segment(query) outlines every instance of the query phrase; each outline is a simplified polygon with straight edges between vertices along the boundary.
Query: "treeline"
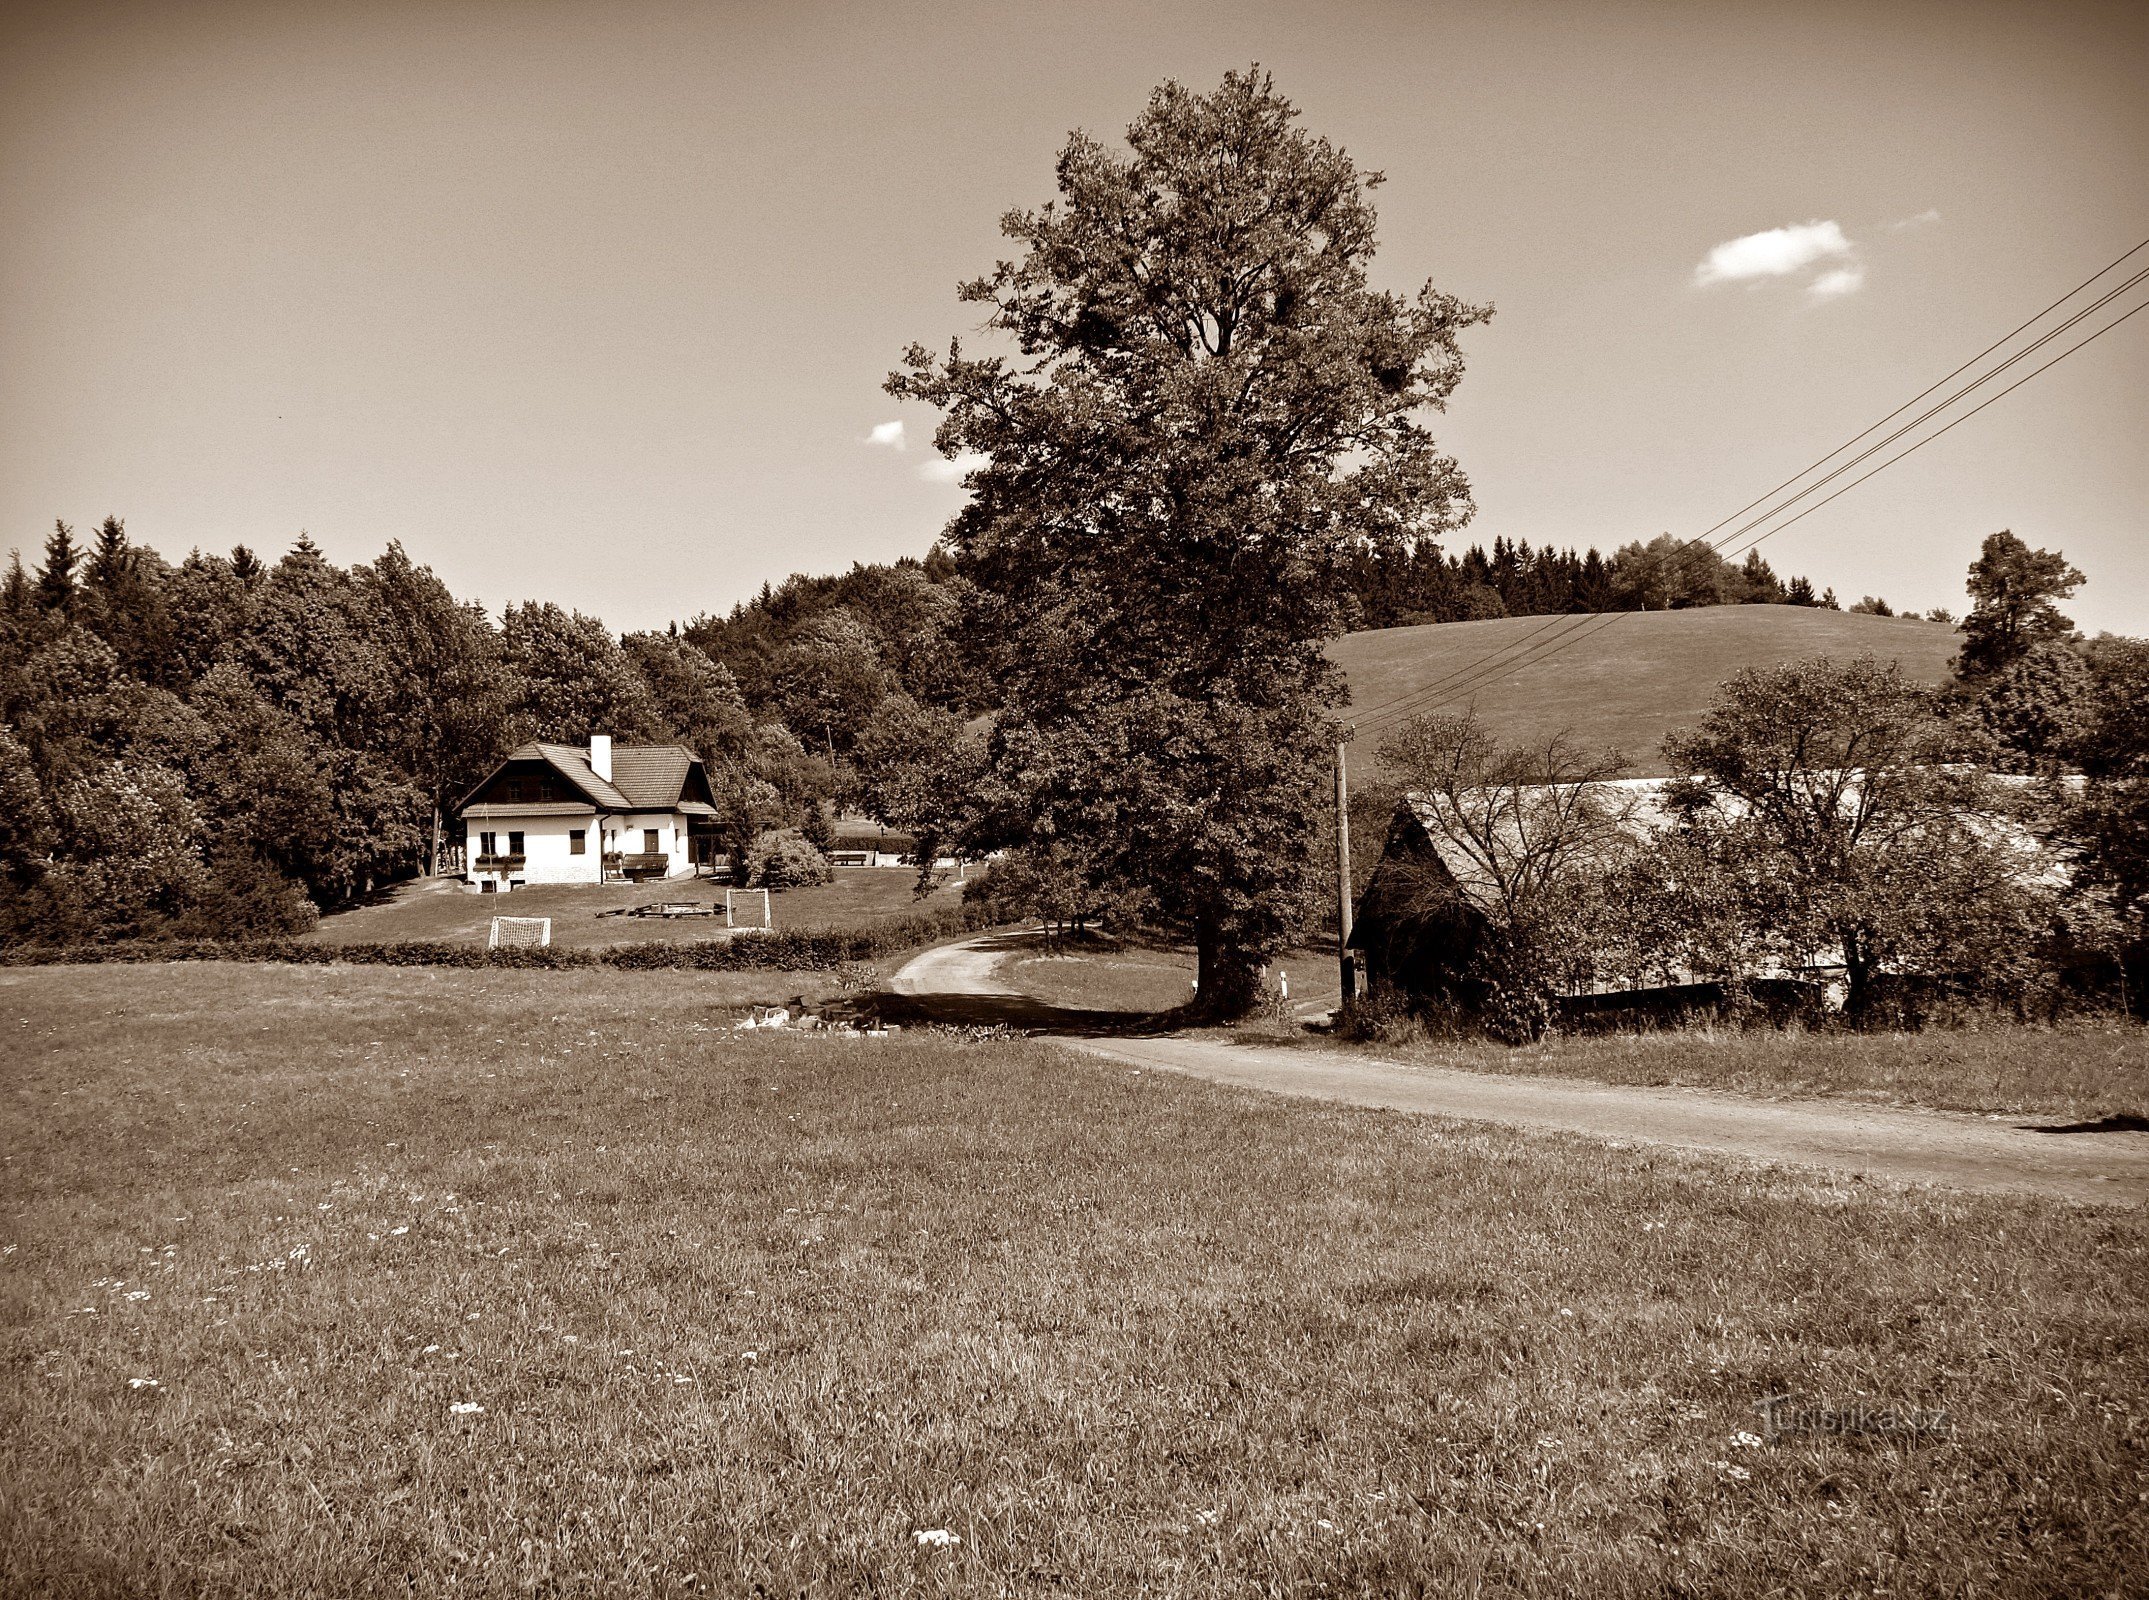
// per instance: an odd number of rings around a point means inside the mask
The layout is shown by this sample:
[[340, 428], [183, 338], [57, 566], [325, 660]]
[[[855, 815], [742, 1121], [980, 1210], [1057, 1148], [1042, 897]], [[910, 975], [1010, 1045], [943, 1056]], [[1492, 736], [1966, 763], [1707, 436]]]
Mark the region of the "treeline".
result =
[[[1432, 545], [1390, 555], [1370, 551], [1350, 563], [1347, 583], [1357, 605], [1360, 627], [1373, 628], [1526, 616], [1745, 604], [1779, 604], [1841, 609], [1832, 588], [1818, 592], [1806, 577], [1780, 578], [1756, 549], [1737, 565], [1712, 549], [1666, 535], [1647, 542], [1628, 542], [1607, 559], [1594, 546], [1584, 553], [1496, 538], [1489, 551], [1477, 544], [1456, 555]], [[1886, 601], [1867, 596], [1849, 609], [1894, 614]]]
[[765, 653], [749, 700], [732, 671], [677, 631], [613, 634], [600, 620], [544, 602], [510, 606], [496, 624], [394, 544], [371, 564], [338, 568], [306, 537], [271, 565], [244, 548], [168, 563], [109, 518], [85, 546], [58, 524], [33, 572], [16, 555], [0, 583], [0, 937], [46, 941], [286, 933], [381, 884], [425, 870], [456, 831], [452, 805], [510, 747], [531, 738], [581, 743], [595, 730], [631, 741], [680, 741], [707, 759], [735, 860], [773, 830], [824, 826], [838, 783], [829, 742], [853, 729], [820, 713], [870, 714], [873, 696], [908, 703], [908, 693], [838, 626]]
[[[930, 851], [953, 834], [946, 820], [978, 806], [974, 719], [997, 704], [994, 662], [1010, 641], [982, 638], [976, 594], [943, 554], [787, 581], [730, 610], [663, 630], [616, 635], [598, 619], [542, 601], [509, 606], [496, 621], [394, 545], [371, 563], [338, 568], [305, 536], [272, 563], [243, 548], [168, 562], [109, 517], [87, 542], [57, 524], [34, 567], [15, 556], [0, 583], [0, 939], [74, 940], [272, 935], [304, 929], [320, 912], [432, 867], [459, 836], [452, 805], [500, 755], [527, 738], [579, 743], [598, 730], [628, 742], [679, 741], [707, 761], [735, 871], [813, 869], [839, 806], [852, 806], [918, 835]], [[1552, 610], [1743, 603], [1834, 604], [1799, 578], [1782, 583], [1756, 554], [1738, 566], [1663, 538], [1602, 557], [1512, 543], [1363, 563], [1348, 576], [1362, 626]], [[1988, 712], [2020, 762], [2065, 762], [2084, 697], [2071, 658], [2046, 638], [2012, 663]], [[1062, 862], [1039, 881], [1091, 877]]]
[[[859, 726], [858, 710], [893, 683], [921, 704], [966, 713], [992, 708], [996, 696], [982, 663], [991, 652], [970, 647], [967, 633], [973, 589], [938, 548], [924, 560], [856, 566], [843, 575], [793, 577], [734, 607], [727, 617], [701, 615], [685, 626], [682, 635], [733, 671], [749, 703], [772, 711], [796, 729], [825, 720], [839, 750], [844, 729]], [[1714, 550], [1666, 535], [1621, 546], [1610, 556], [1499, 539], [1452, 554], [1432, 542], [1393, 556], [1369, 550], [1347, 561], [1339, 577], [1357, 628], [1372, 628], [1521, 616], [1745, 604], [1780, 604], [1843, 610], [1832, 588], [1818, 591], [1806, 577], [1780, 578], [1756, 549], [1735, 564]], [[857, 663], [850, 681], [837, 680], [831, 702], [809, 701], [799, 693], [798, 667], [818, 656], [840, 654]], [[1886, 600], [1865, 597], [1847, 609], [1894, 615]]]

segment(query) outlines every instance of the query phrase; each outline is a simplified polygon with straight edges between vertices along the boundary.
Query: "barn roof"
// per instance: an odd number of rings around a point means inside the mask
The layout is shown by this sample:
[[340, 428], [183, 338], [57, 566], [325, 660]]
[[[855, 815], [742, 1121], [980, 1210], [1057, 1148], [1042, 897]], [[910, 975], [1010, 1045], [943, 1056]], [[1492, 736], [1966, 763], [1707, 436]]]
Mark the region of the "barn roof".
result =
[[[1600, 847], [1622, 838], [1630, 843], [1663, 833], [1679, 820], [1668, 800], [1675, 781], [1663, 776], [1595, 780], [1576, 785], [1522, 786], [1466, 791], [1458, 798], [1469, 811], [1470, 828], [1459, 830], [1441, 817], [1442, 800], [1428, 793], [1406, 792], [1402, 802], [1423, 831], [1425, 841], [1452, 878], [1461, 897], [1480, 909], [1490, 909], [1498, 897], [1489, 862], [1457, 833], [1491, 839], [1502, 862], [1510, 866], [1529, 850], [1534, 839], [1549, 832], [1550, 810], [1580, 801], [1602, 825], [1593, 841]], [[2042, 876], [2053, 882], [2064, 881], [2064, 866], [2035, 833], [2001, 811], [1977, 809], [1961, 812], [1962, 820], [1987, 841], [2027, 850], [2046, 858]], [[2003, 792], [2025, 790], [2035, 781], [2007, 774], [1986, 774], [1984, 780]], [[1729, 816], [1742, 816], [1748, 808], [1741, 799], [1717, 791], [1714, 802]], [[1834, 778], [1856, 774], [1815, 772], [1813, 778]]]

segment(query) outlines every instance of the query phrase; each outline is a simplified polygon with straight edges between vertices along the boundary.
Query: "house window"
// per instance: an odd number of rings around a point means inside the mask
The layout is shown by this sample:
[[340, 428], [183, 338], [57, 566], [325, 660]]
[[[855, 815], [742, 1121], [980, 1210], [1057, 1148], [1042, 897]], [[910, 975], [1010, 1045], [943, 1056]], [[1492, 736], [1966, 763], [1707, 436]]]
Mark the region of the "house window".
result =
[[659, 830], [653, 828], [643, 829], [643, 854], [660, 854]]
[[508, 854], [518, 856], [524, 854], [524, 834], [519, 831], [509, 831], [508, 836]]
[[496, 854], [496, 833], [489, 831], [480, 832], [479, 853], [488, 856]]
[[586, 831], [581, 829], [571, 829], [569, 833], [569, 847], [571, 855], [579, 856], [586, 853]]

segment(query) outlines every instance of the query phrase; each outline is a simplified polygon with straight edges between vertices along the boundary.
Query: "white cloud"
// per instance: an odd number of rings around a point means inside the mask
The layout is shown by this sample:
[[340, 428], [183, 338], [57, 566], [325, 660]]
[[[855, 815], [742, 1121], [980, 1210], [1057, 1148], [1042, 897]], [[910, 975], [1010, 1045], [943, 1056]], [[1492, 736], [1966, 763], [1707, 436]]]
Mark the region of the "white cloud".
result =
[[1790, 275], [1824, 259], [1851, 257], [1854, 248], [1836, 221], [1830, 220], [1782, 227], [1744, 236], [1715, 246], [1695, 269], [1696, 286]]
[[1865, 276], [1863, 265], [1854, 262], [1832, 269], [1816, 277], [1808, 286], [1809, 295], [1817, 299], [1828, 299], [1850, 294], [1862, 286]]
[[1942, 216], [1938, 208], [1930, 208], [1922, 212], [1891, 224], [1892, 229], [1898, 231], [1923, 225], [1936, 223], [1942, 220]]
[[917, 475], [928, 482], [957, 483], [969, 472], [986, 464], [989, 458], [978, 452], [964, 451], [952, 459], [937, 456], [920, 464]]
[[898, 419], [873, 426], [864, 440], [869, 444], [887, 447], [900, 451], [906, 449], [905, 426], [902, 420]]

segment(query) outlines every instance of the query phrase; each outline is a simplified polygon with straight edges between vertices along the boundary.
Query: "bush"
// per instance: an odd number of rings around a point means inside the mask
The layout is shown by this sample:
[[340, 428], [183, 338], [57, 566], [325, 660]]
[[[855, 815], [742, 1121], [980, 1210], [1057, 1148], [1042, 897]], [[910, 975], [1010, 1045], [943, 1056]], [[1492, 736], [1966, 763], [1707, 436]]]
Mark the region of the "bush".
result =
[[1426, 1028], [1409, 995], [1395, 985], [1384, 985], [1368, 994], [1346, 999], [1338, 1013], [1336, 1035], [1349, 1040], [1392, 1045], [1414, 1042], [1426, 1038]]
[[833, 870], [826, 856], [796, 828], [764, 832], [755, 838], [748, 852], [749, 881], [755, 886], [778, 889], [826, 883], [832, 880]]

